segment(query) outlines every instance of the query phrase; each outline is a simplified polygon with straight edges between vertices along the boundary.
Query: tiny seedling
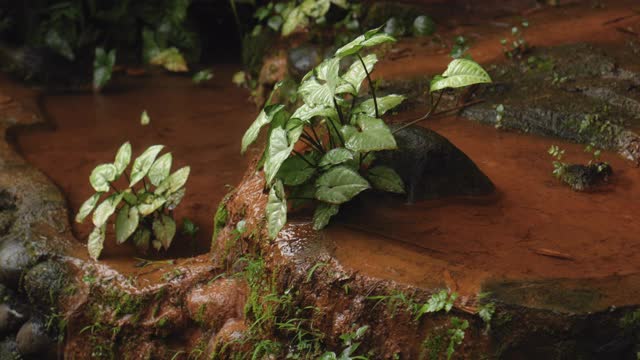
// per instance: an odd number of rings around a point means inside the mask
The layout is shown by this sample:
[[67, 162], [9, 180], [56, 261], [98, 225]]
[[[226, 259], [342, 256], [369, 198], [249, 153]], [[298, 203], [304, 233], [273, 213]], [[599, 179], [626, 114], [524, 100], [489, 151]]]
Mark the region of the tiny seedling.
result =
[[[518, 26], [514, 26], [511, 30], [511, 34], [509, 38], [501, 39], [501, 44], [503, 49], [503, 53], [510, 59], [521, 59], [531, 48], [527, 42], [524, 37], [523, 31]], [[523, 20], [521, 24], [523, 29], [529, 28], [529, 24], [527, 20]]]
[[193, 75], [192, 79], [193, 83], [197, 84], [201, 84], [206, 82], [212, 79], [214, 75], [212, 71], [208, 69], [203, 70], [199, 71]]
[[[298, 93], [304, 102], [290, 114], [282, 104], [271, 104], [271, 97], [267, 100], [266, 105], [242, 138], [242, 154], [256, 140], [262, 127], [268, 125], [267, 142], [260, 164], [264, 171], [266, 187], [270, 190], [266, 207], [267, 229], [270, 237], [274, 239], [287, 221], [288, 196], [294, 208], [305, 202], [316, 206], [312, 226], [318, 230], [324, 228], [333, 216], [337, 214], [341, 205], [349, 201], [362, 192], [369, 189], [401, 194], [405, 192], [404, 182], [392, 168], [375, 164], [375, 152], [397, 149], [397, 145], [393, 134], [381, 117], [404, 101], [404, 96], [394, 94], [378, 97], [370, 75], [378, 59], [375, 54], [361, 55], [364, 50], [380, 44], [394, 42], [394, 38], [384, 33], [378, 28], [369, 31], [337, 50], [334, 56], [327, 59], [302, 78]], [[491, 82], [490, 77], [480, 65], [468, 59], [456, 59], [451, 62], [444, 73], [435, 77], [430, 83], [430, 97], [432, 106], [428, 114], [417, 121], [427, 118], [437, 106], [445, 89], [465, 87], [474, 84]], [[356, 59], [345, 72], [340, 73], [340, 61], [348, 57]], [[360, 91], [366, 78], [370, 97], [361, 96]], [[434, 94], [439, 94], [437, 102], [433, 102]]]
[[93, 87], [96, 92], [100, 91], [110, 80], [112, 75], [113, 69], [115, 65], [116, 59], [116, 51], [115, 49], [108, 52], [101, 47], [95, 48], [95, 56], [93, 65], [94, 69], [93, 76]]
[[455, 59], [466, 58], [470, 59], [470, 55], [466, 52], [471, 48], [467, 41], [465, 37], [460, 35], [454, 38], [454, 44], [450, 53], [450, 56]]
[[504, 127], [504, 117], [505, 109], [503, 104], [500, 104], [496, 106], [496, 118], [495, 127], [496, 129], [500, 129]]
[[184, 218], [183, 220], [182, 231], [183, 234], [193, 239], [194, 239], [196, 235], [199, 230], [199, 227], [189, 219], [188, 218]]
[[150, 118], [146, 110], [144, 110], [141, 115], [140, 119], [140, 123], [142, 126], [146, 126], [150, 124]]
[[548, 153], [555, 159], [552, 163], [554, 168], [553, 173], [554, 176], [559, 179], [562, 177], [565, 172], [568, 165], [561, 161], [565, 153], [565, 150], [561, 149], [556, 145], [552, 145], [548, 150]]
[[365, 360], [369, 359], [365, 356], [359, 355], [361, 356], [355, 355], [361, 343], [361, 341], [367, 331], [369, 327], [365, 325], [350, 333], [343, 334], [339, 337], [343, 342], [344, 349], [339, 355], [334, 352], [326, 352], [320, 356], [319, 360]]
[[[158, 157], [164, 145], [152, 145], [133, 161], [130, 172], [126, 170], [131, 162], [132, 150], [130, 143], [126, 142], [119, 148], [113, 163], [100, 164], [92, 171], [89, 180], [96, 193], [83, 203], [75, 219], [80, 224], [91, 212], [94, 229], [88, 237], [88, 248], [90, 256], [97, 260], [103, 250], [108, 220], [115, 214], [114, 228], [117, 243], [122, 244], [132, 237], [134, 244], [145, 253], [151, 244], [156, 250], [169, 249], [176, 231], [176, 226], [172, 213], [184, 197], [186, 189], [185, 185], [190, 172], [190, 167], [186, 166], [171, 174], [172, 156], [170, 152]], [[117, 183], [124, 175], [125, 181], [119, 181], [128, 185], [120, 190]], [[107, 196], [99, 205], [100, 198]]]

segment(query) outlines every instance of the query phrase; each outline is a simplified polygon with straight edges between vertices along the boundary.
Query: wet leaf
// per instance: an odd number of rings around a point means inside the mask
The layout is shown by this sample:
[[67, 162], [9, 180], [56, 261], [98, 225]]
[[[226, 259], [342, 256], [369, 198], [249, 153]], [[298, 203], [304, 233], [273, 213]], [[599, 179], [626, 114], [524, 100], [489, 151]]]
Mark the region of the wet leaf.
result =
[[371, 168], [368, 172], [367, 178], [371, 184], [374, 189], [395, 193], [404, 194], [405, 192], [404, 184], [402, 180], [395, 170], [389, 167], [385, 166], [378, 166]]
[[130, 181], [130, 187], [132, 187], [146, 176], [149, 170], [153, 164], [157, 156], [164, 147], [163, 145], [153, 145], [146, 150], [143, 154], [136, 158], [133, 164], [132, 169]]
[[329, 222], [331, 217], [337, 214], [339, 210], [339, 205], [329, 204], [322, 202], [316, 207], [313, 218], [313, 228], [316, 230], [320, 230], [324, 228]]
[[306, 27], [308, 24], [308, 19], [304, 12], [299, 8], [301, 7], [296, 7], [289, 13], [284, 22], [282, 26], [282, 31], [281, 33], [284, 38], [294, 32], [296, 29]]
[[492, 81], [487, 72], [478, 64], [472, 60], [464, 59], [456, 59], [451, 61], [446, 70], [442, 75], [443, 76], [436, 77], [432, 80], [430, 90], [432, 92], [447, 88], [455, 88], [464, 87], [480, 83], [491, 83]]
[[169, 175], [172, 163], [172, 157], [171, 153], [167, 153], [162, 156], [155, 161], [149, 170], [148, 175], [147, 175], [151, 183], [155, 186], [159, 186]]
[[132, 152], [131, 143], [127, 142], [120, 146], [115, 158], [114, 165], [116, 168], [116, 177], [118, 177], [124, 172], [126, 168], [129, 164], [131, 160]]
[[75, 221], [79, 223], [82, 223], [87, 216], [91, 213], [97, 204], [98, 201], [102, 193], [97, 193], [93, 195], [82, 204], [76, 216]]
[[89, 236], [87, 245], [89, 254], [92, 259], [97, 260], [102, 252], [104, 246], [106, 225], [103, 225], [99, 227], [95, 227], [93, 231], [91, 232]]
[[92, 218], [94, 226], [98, 227], [102, 226], [106, 223], [108, 219], [115, 211], [118, 205], [123, 198], [123, 194], [113, 194], [107, 198], [99, 205], [98, 205], [93, 214], [93, 218]]
[[265, 178], [268, 185], [272, 183], [275, 176], [279, 170], [282, 164], [290, 155], [293, 149], [293, 145], [289, 145], [287, 133], [285, 129], [281, 128], [276, 128], [272, 130], [269, 142], [269, 146], [267, 156], [264, 167]]
[[284, 185], [291, 186], [295, 186], [300, 185], [308, 181], [315, 173], [316, 169], [310, 165], [307, 161], [314, 163], [314, 161], [311, 156], [305, 156], [306, 161], [299, 155], [289, 157], [285, 160], [280, 168], [276, 177], [282, 181]]
[[139, 215], [137, 207], [130, 207], [128, 204], [124, 204], [120, 209], [116, 218], [115, 231], [116, 229], [116, 240], [118, 244], [124, 243], [135, 231], [138, 226], [139, 222]]
[[298, 89], [298, 93], [302, 96], [304, 101], [308, 106], [315, 107], [319, 106], [324, 107], [333, 107], [334, 89], [332, 90], [328, 83], [321, 84], [316, 78], [312, 77], [303, 82]]
[[115, 165], [111, 164], [102, 164], [95, 167], [90, 176], [90, 183], [96, 192], [108, 192], [110, 188], [109, 184], [116, 179], [117, 173], [117, 169]]
[[142, 126], [146, 126], [150, 124], [150, 118], [146, 110], [144, 110], [141, 115], [140, 122], [140, 123]]
[[324, 16], [329, 10], [331, 2], [328, 0], [304, 0], [300, 6], [303, 13], [312, 18], [316, 19]]
[[[378, 112], [380, 117], [386, 113], [401, 104], [405, 100], [404, 96], [393, 94], [377, 98]], [[363, 113], [370, 116], [376, 116], [375, 105], [373, 99], [368, 99], [357, 105], [353, 112], [353, 114]]]
[[186, 72], [189, 70], [185, 60], [183, 56], [179, 50], [175, 47], [171, 47], [160, 51], [151, 58], [150, 64], [163, 66], [167, 70], [173, 72]]
[[337, 118], [338, 116], [334, 106], [329, 106], [320, 105], [316, 106], [310, 106], [305, 103], [296, 109], [296, 110], [291, 117], [292, 119], [296, 118], [306, 122], [315, 117], [322, 117]]
[[284, 189], [282, 182], [277, 180], [271, 188], [270, 191], [266, 207], [267, 225], [268, 232], [271, 239], [275, 239], [287, 220], [287, 207]]
[[350, 137], [346, 142], [345, 146], [346, 148], [355, 152], [366, 152], [397, 149], [397, 145], [391, 131], [383, 121], [366, 115], [361, 114], [357, 118], [356, 122], [361, 131], [353, 134]]
[[176, 231], [176, 225], [174, 220], [170, 217], [163, 214], [154, 220], [152, 226], [154, 235], [158, 241], [160, 241], [165, 250], [169, 248], [175, 235]]
[[256, 140], [259, 134], [261, 128], [265, 125], [270, 123], [273, 119], [276, 114], [284, 108], [284, 105], [271, 105], [265, 107], [260, 113], [254, 122], [252, 123], [243, 136], [242, 141], [241, 153], [244, 154], [249, 146]]
[[334, 148], [336, 149], [329, 150], [321, 159], [318, 166], [322, 167], [326, 167], [340, 164], [354, 159], [354, 155], [350, 150], [343, 148]]
[[361, 176], [354, 170], [345, 166], [337, 166], [329, 170], [319, 177], [316, 183], [316, 188], [315, 199], [332, 204], [341, 204], [350, 200], [358, 194], [363, 191], [370, 188], [368, 181]]
[[[362, 64], [359, 60], [355, 60], [351, 65], [345, 74], [342, 75], [343, 82], [336, 88], [336, 93], [349, 93], [355, 96], [359, 93], [362, 83], [366, 78], [366, 73]], [[376, 54], [371, 54], [364, 57], [363, 60], [369, 73], [371, 73], [378, 60]]]
[[154, 194], [171, 194], [177, 191], [185, 185], [188, 179], [190, 172], [190, 166], [185, 166], [176, 171], [167, 178], [155, 189]]

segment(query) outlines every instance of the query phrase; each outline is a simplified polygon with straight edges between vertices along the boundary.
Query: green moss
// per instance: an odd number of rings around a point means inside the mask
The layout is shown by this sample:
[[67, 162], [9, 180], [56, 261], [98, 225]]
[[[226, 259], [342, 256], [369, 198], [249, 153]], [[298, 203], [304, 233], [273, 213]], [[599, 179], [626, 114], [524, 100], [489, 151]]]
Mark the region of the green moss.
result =
[[229, 195], [227, 195], [220, 203], [215, 214], [214, 219], [214, 230], [212, 240], [212, 250], [215, 245], [217, 237], [220, 230], [226, 226], [228, 219], [229, 215], [228, 211], [226, 207], [226, 203]]

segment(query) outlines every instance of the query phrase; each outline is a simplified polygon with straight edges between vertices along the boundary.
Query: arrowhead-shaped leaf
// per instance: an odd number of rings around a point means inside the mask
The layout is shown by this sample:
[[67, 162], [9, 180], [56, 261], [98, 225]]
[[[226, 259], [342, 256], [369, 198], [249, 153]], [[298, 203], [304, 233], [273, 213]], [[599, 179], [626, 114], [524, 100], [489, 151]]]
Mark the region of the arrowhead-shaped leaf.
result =
[[97, 260], [102, 252], [104, 244], [106, 227], [107, 226], [103, 225], [99, 227], [95, 227], [93, 231], [91, 232], [89, 236], [87, 245], [89, 254], [92, 259]]
[[134, 244], [141, 252], [146, 253], [148, 250], [150, 243], [151, 232], [146, 228], [140, 228], [134, 233], [133, 242]]
[[141, 216], [146, 216], [152, 213], [161, 207], [166, 203], [166, 197], [150, 194], [150, 196], [146, 197], [144, 201], [139, 203], [137, 206], [139, 212]]
[[370, 188], [369, 183], [354, 170], [345, 166], [337, 166], [326, 172], [317, 179], [316, 184], [316, 190], [315, 199], [332, 204], [341, 204], [350, 200], [358, 194], [363, 191]]
[[252, 123], [243, 136], [242, 140], [241, 153], [244, 154], [249, 146], [256, 140], [259, 134], [261, 128], [272, 121], [274, 116], [281, 110], [284, 108], [284, 105], [271, 105], [265, 107], [260, 113], [254, 122]]
[[118, 177], [124, 172], [126, 168], [129, 164], [131, 160], [132, 152], [131, 143], [127, 142], [120, 146], [115, 158], [114, 165], [116, 168], [116, 177]]
[[374, 189], [395, 193], [404, 194], [405, 190], [404, 184], [401, 178], [394, 169], [386, 166], [375, 166], [368, 171], [367, 177]]
[[339, 205], [329, 204], [322, 202], [316, 207], [313, 218], [313, 228], [316, 230], [320, 230], [324, 228], [329, 222], [331, 217], [337, 214], [339, 210]]
[[293, 149], [293, 145], [289, 145], [287, 133], [285, 129], [281, 128], [276, 128], [272, 130], [269, 142], [269, 146], [267, 156], [264, 167], [265, 178], [268, 185], [272, 183], [274, 178], [283, 162], [289, 157]]
[[82, 223], [85, 218], [91, 213], [97, 204], [97, 203], [99, 199], [102, 194], [101, 193], [97, 193], [93, 195], [82, 204], [76, 216], [75, 221], [79, 223]]
[[108, 192], [110, 188], [109, 184], [116, 179], [117, 175], [117, 168], [112, 164], [102, 164], [95, 167], [90, 176], [90, 183], [96, 192]]
[[182, 188], [170, 194], [167, 198], [166, 206], [169, 211], [174, 210], [180, 203], [184, 197], [186, 192], [186, 188], [182, 186]]
[[309, 155], [304, 155], [306, 160], [302, 159], [301, 155], [296, 155], [286, 159], [280, 168], [276, 177], [282, 181], [286, 186], [295, 186], [300, 185], [308, 181], [315, 173], [317, 170], [306, 162], [308, 161], [313, 163], [315, 160]]
[[173, 239], [175, 235], [176, 229], [176, 225], [174, 220], [170, 217], [163, 214], [154, 220], [152, 226], [154, 235], [158, 241], [160, 241], [165, 250], [169, 248]]
[[455, 88], [464, 87], [480, 83], [491, 83], [492, 81], [487, 72], [478, 64], [472, 60], [464, 59], [456, 59], [451, 61], [446, 70], [442, 75], [433, 79], [431, 83], [430, 90], [432, 92], [447, 88]]
[[397, 147], [396, 141], [387, 125], [381, 120], [367, 115], [359, 114], [357, 118], [356, 122], [361, 131], [352, 134], [346, 142], [345, 146], [346, 148], [355, 152], [365, 152], [396, 149]]
[[94, 226], [99, 227], [103, 226], [107, 221], [110, 216], [115, 212], [117, 206], [123, 198], [123, 194], [113, 194], [107, 198], [99, 205], [98, 205], [93, 214], [93, 218], [92, 218]]
[[336, 148], [327, 152], [321, 159], [318, 166], [325, 167], [337, 165], [354, 159], [354, 155], [350, 150], [343, 148]]
[[171, 153], [167, 153], [162, 156], [155, 161], [149, 170], [148, 177], [151, 183], [155, 186], [159, 186], [169, 175], [172, 163], [172, 157]]
[[270, 191], [266, 207], [267, 227], [270, 238], [275, 239], [287, 220], [287, 206], [284, 189], [281, 181], [277, 180], [271, 188]]
[[146, 150], [137, 158], [135, 160], [133, 164], [132, 169], [130, 181], [130, 187], [132, 187], [146, 176], [149, 170], [153, 164], [156, 158], [159, 153], [164, 147], [163, 145], [153, 145]]
[[[355, 60], [351, 65], [347, 71], [342, 77], [343, 83], [338, 86], [335, 93], [349, 93], [355, 96], [359, 93], [362, 83], [366, 77], [366, 73], [364, 68], [359, 60]], [[364, 57], [363, 60], [369, 73], [371, 73], [377, 61], [377, 57], [375, 54], [371, 54]]]
[[380, 33], [382, 27], [381, 27], [367, 31], [365, 34], [359, 36], [355, 39], [349, 43], [338, 49], [335, 54], [336, 57], [341, 58], [358, 53], [362, 48], [375, 46], [383, 43], [390, 42], [394, 42], [397, 40], [391, 36], [384, 33]]
[[164, 194], [168, 195], [174, 193], [185, 185], [190, 173], [190, 166], [186, 166], [176, 171], [167, 178], [155, 189], [154, 194]]
[[115, 229], [116, 233], [116, 240], [118, 244], [124, 243], [135, 231], [139, 223], [139, 215], [137, 206], [131, 207], [127, 204], [124, 204], [118, 212], [116, 219]]
[[[382, 97], [378, 97], [377, 100], [379, 116], [383, 115], [390, 110], [391, 110], [401, 104], [405, 100], [404, 96], [393, 94]], [[354, 109], [353, 114], [363, 113], [370, 116], [375, 116], [375, 104], [373, 99], [368, 99], [361, 103]]]

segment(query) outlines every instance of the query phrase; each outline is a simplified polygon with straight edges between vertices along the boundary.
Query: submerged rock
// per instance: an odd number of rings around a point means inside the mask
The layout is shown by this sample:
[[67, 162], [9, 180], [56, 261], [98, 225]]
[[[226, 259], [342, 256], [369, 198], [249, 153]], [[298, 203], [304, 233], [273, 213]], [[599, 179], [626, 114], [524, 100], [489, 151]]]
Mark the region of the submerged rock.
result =
[[583, 191], [588, 190], [607, 181], [612, 174], [612, 169], [610, 165], [606, 163], [600, 162], [586, 165], [578, 164], [566, 165], [560, 175], [560, 179], [574, 190], [577, 191]]
[[[594, 144], [599, 148], [615, 150], [631, 161], [640, 161], [640, 136], [632, 129], [640, 124], [640, 74], [622, 68], [612, 56], [602, 50], [586, 44], [574, 44], [559, 47], [535, 49], [527, 61], [502, 64], [488, 69], [495, 83], [480, 86], [480, 90], [474, 95], [486, 101], [465, 109], [462, 116], [501, 128], [523, 131], [545, 136], [552, 136], [587, 144]], [[500, 115], [496, 109], [502, 104]]]
[[35, 262], [36, 258], [34, 254], [21, 242], [18, 239], [12, 238], [0, 243], [0, 282], [12, 288], [16, 288], [23, 272], [27, 269]]
[[47, 351], [48, 348], [52, 341], [48, 335], [45, 327], [41, 320], [32, 319], [21, 327], [16, 336], [17, 349], [23, 356], [41, 354]]
[[302, 46], [290, 49], [288, 52], [288, 61], [290, 74], [297, 78], [301, 78], [322, 61], [322, 57], [317, 47], [310, 45], [302, 45]]
[[[494, 192], [495, 187], [489, 178], [477, 167], [473, 161], [444, 137], [431, 130], [417, 126], [410, 126], [400, 130], [394, 134], [398, 147], [396, 151], [385, 151], [378, 154], [376, 164], [385, 165], [395, 169], [404, 181], [407, 191], [407, 200], [411, 203], [415, 201], [458, 195], [486, 195]], [[398, 129], [398, 126], [391, 126], [392, 130]]]

